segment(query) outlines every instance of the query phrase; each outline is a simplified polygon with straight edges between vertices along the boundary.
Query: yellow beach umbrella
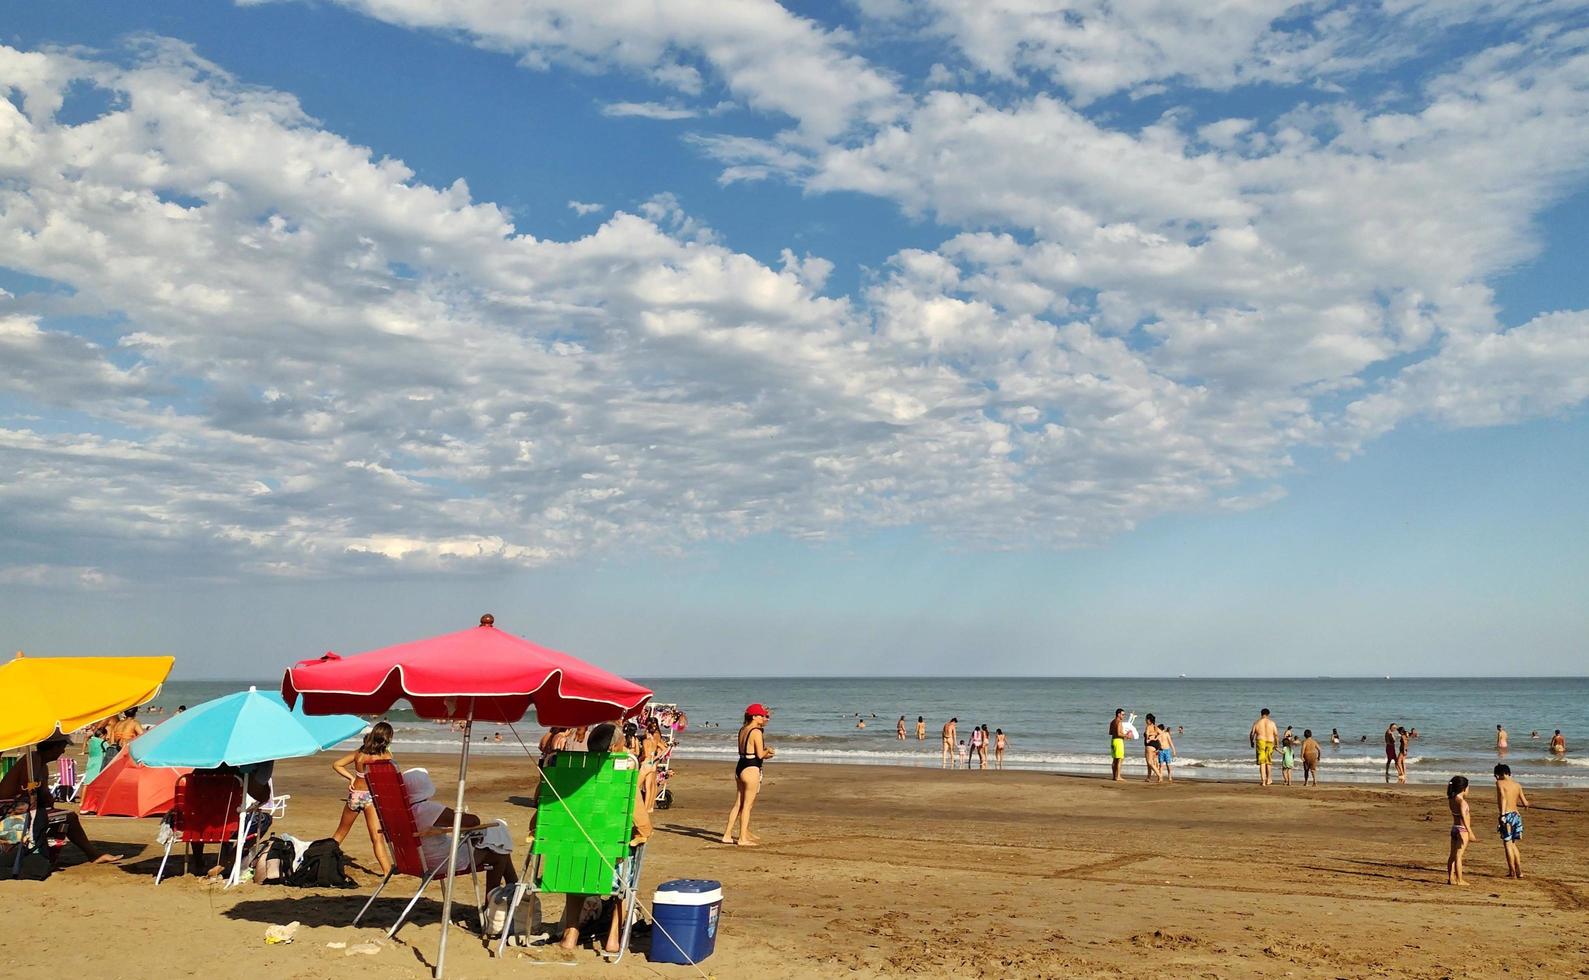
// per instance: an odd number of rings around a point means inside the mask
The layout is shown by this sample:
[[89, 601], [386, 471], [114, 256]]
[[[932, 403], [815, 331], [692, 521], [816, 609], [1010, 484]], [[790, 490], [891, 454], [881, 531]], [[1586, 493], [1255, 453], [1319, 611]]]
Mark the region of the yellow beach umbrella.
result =
[[0, 666], [0, 752], [44, 741], [57, 730], [70, 732], [90, 723], [153, 700], [174, 664], [172, 656], [134, 657], [26, 657], [19, 651], [14, 659]]

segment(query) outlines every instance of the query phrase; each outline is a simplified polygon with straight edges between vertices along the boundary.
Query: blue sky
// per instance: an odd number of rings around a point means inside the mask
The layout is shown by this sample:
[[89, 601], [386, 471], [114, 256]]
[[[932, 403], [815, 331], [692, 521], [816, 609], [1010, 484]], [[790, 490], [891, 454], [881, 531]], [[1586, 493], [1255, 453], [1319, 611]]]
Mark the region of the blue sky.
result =
[[0, 624], [13, 646], [41, 652], [174, 651], [186, 676], [235, 676], [331, 648], [349, 651], [458, 627], [489, 607], [505, 627], [631, 673], [1394, 674], [1581, 673], [1583, 660], [1589, 374], [1589, 17], [1580, 3], [1240, 3], [1205, 12], [1173, 5], [859, 0], [845, 5], [748, 3], [731, 19], [706, 4], [526, 3], [516, 21], [481, 3], [345, 0], [166, 7], [92, 3], [9, 7], [0, 39], [0, 545]]

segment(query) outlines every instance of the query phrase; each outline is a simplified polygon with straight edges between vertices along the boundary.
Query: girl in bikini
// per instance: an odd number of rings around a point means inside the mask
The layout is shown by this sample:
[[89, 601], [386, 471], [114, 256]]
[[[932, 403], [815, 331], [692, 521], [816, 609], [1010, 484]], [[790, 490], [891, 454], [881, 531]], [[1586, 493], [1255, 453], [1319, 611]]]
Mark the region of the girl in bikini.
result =
[[[751, 811], [760, 788], [763, 763], [774, 756], [774, 750], [765, 744], [764, 730], [768, 720], [767, 709], [758, 703], [747, 707], [744, 716], [744, 723], [738, 735], [738, 760], [735, 771], [736, 800], [729, 814], [722, 843], [755, 846], [759, 841], [749, 830]], [[736, 842], [733, 830], [737, 819], [739, 832]]]
[[391, 761], [390, 746], [393, 736], [393, 728], [384, 721], [375, 724], [365, 736], [359, 749], [337, 760], [333, 765], [334, 770], [349, 782], [349, 791], [338, 827], [332, 837], [340, 846], [360, 813], [364, 815], [376, 860], [383, 875], [389, 872], [391, 865], [375, 807], [365, 779], [368, 763], [375, 761]]
[[1448, 803], [1454, 820], [1450, 832], [1450, 850], [1448, 858], [1448, 885], [1463, 886], [1467, 883], [1462, 878], [1464, 852], [1468, 843], [1472, 839], [1470, 807], [1465, 795], [1469, 784], [1465, 776], [1453, 776], [1448, 785]]

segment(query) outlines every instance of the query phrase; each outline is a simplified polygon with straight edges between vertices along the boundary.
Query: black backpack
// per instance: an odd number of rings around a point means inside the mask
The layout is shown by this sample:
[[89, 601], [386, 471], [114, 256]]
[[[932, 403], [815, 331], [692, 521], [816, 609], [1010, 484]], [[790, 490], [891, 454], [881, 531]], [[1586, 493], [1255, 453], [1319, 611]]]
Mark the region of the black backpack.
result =
[[346, 857], [335, 840], [330, 837], [316, 841], [308, 845], [298, 866], [285, 880], [285, 884], [297, 887], [318, 887], [351, 888], [357, 885], [345, 872]]

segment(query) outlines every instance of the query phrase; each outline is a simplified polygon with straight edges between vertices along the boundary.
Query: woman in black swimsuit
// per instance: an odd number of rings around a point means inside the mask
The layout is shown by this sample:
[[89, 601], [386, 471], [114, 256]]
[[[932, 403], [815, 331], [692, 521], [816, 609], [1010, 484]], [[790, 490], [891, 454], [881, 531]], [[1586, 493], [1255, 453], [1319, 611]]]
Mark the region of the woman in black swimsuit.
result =
[[[744, 717], [744, 724], [738, 735], [738, 759], [735, 770], [736, 800], [729, 814], [722, 842], [744, 846], [755, 846], [759, 841], [749, 831], [751, 811], [760, 787], [763, 762], [773, 757], [775, 751], [765, 744], [764, 729], [768, 720], [767, 709], [758, 703], [747, 707]], [[740, 827], [737, 842], [734, 836], [736, 819]]]
[[1159, 739], [1159, 728], [1154, 715], [1150, 713], [1145, 716], [1145, 723], [1143, 732], [1147, 769], [1146, 781], [1152, 781], [1162, 779], [1162, 771], [1159, 764], [1158, 754], [1163, 745]]

